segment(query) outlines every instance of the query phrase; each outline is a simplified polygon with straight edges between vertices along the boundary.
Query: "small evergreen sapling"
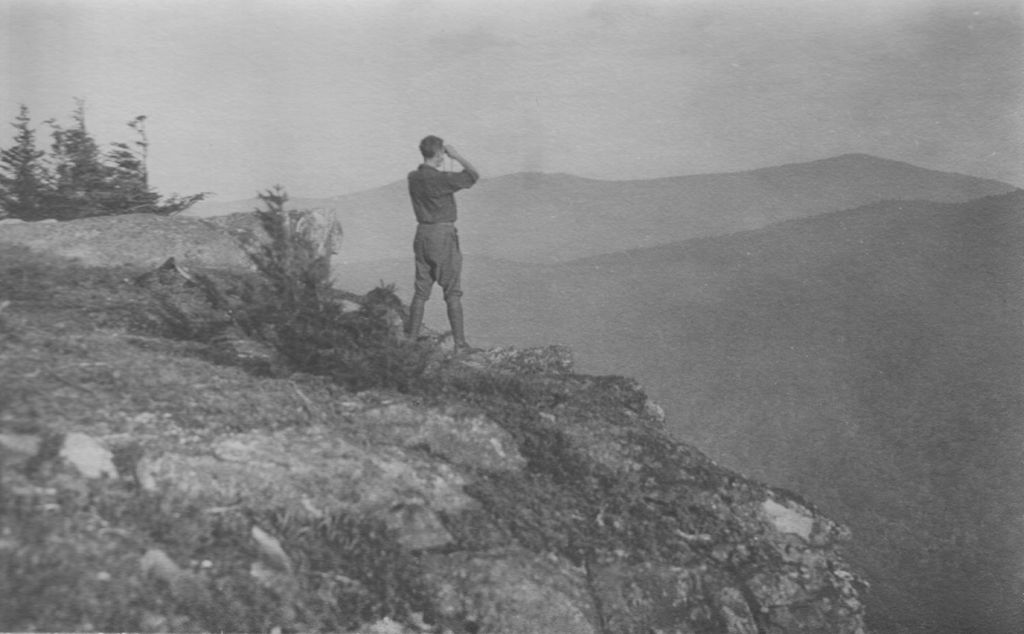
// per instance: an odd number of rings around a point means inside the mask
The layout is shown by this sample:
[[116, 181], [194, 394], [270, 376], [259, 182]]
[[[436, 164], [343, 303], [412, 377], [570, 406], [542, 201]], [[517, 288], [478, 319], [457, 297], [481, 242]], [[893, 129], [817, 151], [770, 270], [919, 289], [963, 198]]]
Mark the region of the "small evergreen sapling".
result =
[[[267, 237], [265, 241], [251, 240], [247, 246], [249, 257], [269, 287], [269, 296], [251, 303], [251, 309], [239, 317], [240, 324], [249, 335], [273, 344], [294, 369], [332, 377], [338, 383], [359, 389], [380, 386], [408, 389], [423, 374], [431, 353], [429, 346], [406, 342], [401, 335], [401, 322], [406, 311], [392, 286], [380, 286], [362, 297], [335, 290], [331, 283], [330, 250], [312, 240], [302, 228], [303, 213], [285, 209], [288, 197], [283, 188], [277, 186], [258, 196], [267, 208], [256, 210]], [[361, 305], [357, 310], [345, 311], [343, 299], [354, 299]]]
[[298, 230], [298, 215], [284, 209], [289, 197], [280, 185], [258, 195], [267, 209], [256, 209], [262, 228], [270, 240], [248, 250], [251, 260], [258, 270], [272, 285], [279, 299], [286, 304], [294, 307], [309, 306], [319, 307], [330, 285], [330, 269], [329, 254], [321, 254], [307, 235]]

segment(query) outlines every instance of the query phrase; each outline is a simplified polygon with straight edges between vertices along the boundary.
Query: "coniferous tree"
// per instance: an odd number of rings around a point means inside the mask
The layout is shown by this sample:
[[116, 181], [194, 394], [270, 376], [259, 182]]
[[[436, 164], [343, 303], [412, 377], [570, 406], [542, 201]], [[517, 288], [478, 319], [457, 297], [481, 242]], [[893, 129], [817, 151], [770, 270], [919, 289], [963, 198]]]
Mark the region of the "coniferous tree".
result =
[[148, 142], [144, 129], [145, 115], [140, 115], [127, 124], [139, 135], [134, 148], [125, 143], [118, 142], [112, 144], [105, 157], [108, 170], [108, 185], [113, 195], [107, 205], [108, 213], [161, 213], [160, 196], [149, 188], [147, 164]]
[[62, 128], [52, 120], [48, 121], [53, 130], [51, 151], [54, 167], [55, 187], [50, 203], [53, 215], [59, 219], [66, 219], [102, 215], [109, 212], [104, 204], [111, 198], [108, 185], [108, 178], [111, 170], [102, 163], [99, 148], [86, 129], [84, 101], [77, 98], [75, 110], [72, 114], [72, 127]]
[[148, 160], [149, 142], [145, 127], [146, 115], [139, 115], [126, 124], [135, 131], [137, 138], [132, 145], [119, 142], [111, 144], [112, 149], [105, 156], [105, 163], [110, 170], [107, 183], [114, 197], [108, 204], [108, 213], [152, 213], [162, 215], [173, 215], [185, 210], [208, 196], [208, 192], [182, 196], [177, 194], [172, 194], [163, 198], [149, 186]]
[[21, 105], [18, 117], [12, 125], [16, 131], [13, 147], [0, 151], [0, 217], [10, 217], [25, 220], [39, 220], [48, 217], [45, 205], [48, 185], [45, 167], [42, 161], [46, 151], [37, 149], [35, 141], [35, 131], [31, 128], [29, 110], [25, 105]]
[[28, 108], [24, 107], [13, 125], [18, 130], [14, 146], [0, 154], [0, 217], [11, 216], [27, 220], [50, 218], [65, 220], [92, 216], [137, 213], [172, 215], [180, 212], [209, 196], [208, 192], [182, 196], [175, 193], [163, 198], [150, 187], [147, 161], [149, 144], [145, 128], [145, 115], [138, 116], [128, 123], [138, 137], [133, 143], [114, 142], [103, 152], [87, 130], [84, 101], [77, 98], [71, 126], [63, 127], [51, 119], [45, 122], [52, 128], [50, 153], [36, 149], [34, 132], [29, 126]]

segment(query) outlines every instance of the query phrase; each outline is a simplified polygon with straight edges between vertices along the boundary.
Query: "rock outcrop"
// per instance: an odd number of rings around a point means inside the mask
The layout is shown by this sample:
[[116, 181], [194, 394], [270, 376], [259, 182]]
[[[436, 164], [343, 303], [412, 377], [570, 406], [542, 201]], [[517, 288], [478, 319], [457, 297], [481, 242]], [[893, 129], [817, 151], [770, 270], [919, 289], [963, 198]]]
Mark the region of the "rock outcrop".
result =
[[[186, 344], [94, 323], [95, 312], [57, 314], [44, 306], [62, 291], [51, 287], [43, 299], [0, 277], [0, 290], [11, 297], [0, 319], [0, 567], [0, 630], [226, 630], [537, 634], [863, 632], [862, 584], [838, 551], [849, 532], [793, 494], [752, 481], [715, 464], [698, 450], [668, 437], [663, 412], [632, 379], [574, 374], [570, 350], [560, 347], [529, 349], [500, 348], [437, 361], [428, 372], [429, 389], [401, 393], [378, 389], [351, 393], [318, 376], [271, 376], [211, 362]], [[123, 293], [146, 291], [128, 279]]]
[[[148, 614], [154, 629], [204, 627], [201, 617], [181, 607], [216, 588], [215, 570], [250, 576], [280, 604], [272, 611], [285, 627], [314, 630], [326, 624], [300, 616], [315, 609], [308, 595], [322, 595], [337, 586], [320, 577], [334, 575], [366, 593], [366, 572], [340, 560], [333, 569], [319, 570], [298, 534], [335, 521], [377, 526], [386, 536], [378, 546], [414, 563], [418, 610], [385, 615], [403, 622], [401, 632], [601, 633], [606, 632], [861, 632], [863, 615], [856, 580], [835, 550], [847, 532], [799, 500], [716, 466], [696, 450], [668, 439], [657, 411], [634, 382], [623, 378], [578, 376], [566, 371], [566, 352], [493, 350], [468, 364], [448, 368], [449, 380], [488, 383], [495, 393], [427, 404], [398, 394], [362, 393], [308, 405], [334, 414], [306, 426], [220, 434], [188, 433], [167, 419], [137, 416], [131, 434], [119, 429], [70, 431], [44, 456], [45, 435], [0, 434], [6, 504], [22, 510], [62, 504], [62, 497], [100, 486], [134, 490], [133, 496], [182, 505], [195, 515], [234, 516], [236, 539], [252, 545], [205, 561], [201, 543], [173, 558], [159, 539], [105, 517], [95, 531], [79, 526], [75, 539], [100, 543], [78, 543], [74, 552], [106, 550], [103, 560], [71, 563], [69, 569], [123, 565], [142, 578], [160, 581], [170, 603], [166, 612]], [[104, 531], [120, 531], [145, 551], [109, 544]], [[30, 548], [19, 536], [7, 535], [0, 558]], [[135, 456], [113, 475], [109, 455]], [[4, 621], [3, 629], [31, 627], [32, 621]], [[48, 477], [41, 477], [39, 464], [49, 464]]]
[[[77, 260], [86, 266], [113, 266], [130, 265], [154, 268], [172, 257], [185, 266], [196, 265], [212, 268], [250, 270], [252, 266], [244, 248], [244, 244], [267, 239], [256, 212], [248, 212], [206, 219], [183, 216], [168, 217], [149, 214], [135, 214], [90, 217], [67, 222], [5, 222], [0, 228], [0, 241], [12, 244], [21, 244], [34, 250]], [[317, 246], [318, 253], [333, 255], [340, 249], [342, 230], [333, 213], [328, 210], [317, 209], [300, 212], [289, 211], [289, 226], [291, 230], [304, 234]]]

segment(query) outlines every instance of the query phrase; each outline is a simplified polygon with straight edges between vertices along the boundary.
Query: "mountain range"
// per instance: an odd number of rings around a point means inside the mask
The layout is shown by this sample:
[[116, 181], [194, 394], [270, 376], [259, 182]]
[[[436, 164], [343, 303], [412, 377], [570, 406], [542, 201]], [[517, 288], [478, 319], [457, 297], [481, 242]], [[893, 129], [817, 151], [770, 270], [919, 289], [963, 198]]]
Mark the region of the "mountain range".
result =
[[[850, 558], [874, 584], [868, 603], [873, 632], [1015, 632], [1024, 630], [1024, 564], [1024, 449], [1024, 193], [1005, 183], [934, 171], [862, 154], [738, 173], [613, 182], [550, 174], [519, 174], [488, 179], [459, 195], [467, 330], [476, 346], [569, 344], [582, 371], [636, 376], [665, 408], [674, 433], [740, 472], [801, 492], [854, 529]], [[349, 290], [365, 291], [379, 282], [395, 282], [404, 298], [411, 294], [411, 215], [403, 181], [382, 188], [330, 199], [293, 201], [294, 206], [335, 208], [346, 232], [335, 280]], [[199, 216], [253, 209], [255, 200], [196, 209]], [[439, 296], [428, 304], [428, 325], [445, 330], [444, 306]]]
[[[884, 200], [920, 199], [941, 202], [956, 202], [1012, 191], [1012, 186], [996, 181], [929, 170], [896, 161], [860, 154], [849, 154], [827, 159], [736, 173], [686, 176], [634, 181], [599, 181], [561, 174], [523, 173], [483, 179], [471, 189], [457, 194], [460, 211], [459, 228], [465, 253], [527, 263], [563, 262], [590, 256], [763, 227], [781, 221], [846, 209]], [[345, 230], [345, 245], [339, 260], [348, 263], [407, 257], [415, 227], [404, 178], [381, 188], [324, 199], [292, 199], [293, 207], [334, 209]], [[205, 217], [248, 211], [260, 206], [258, 198], [223, 203], [205, 202], [190, 210], [189, 215]]]

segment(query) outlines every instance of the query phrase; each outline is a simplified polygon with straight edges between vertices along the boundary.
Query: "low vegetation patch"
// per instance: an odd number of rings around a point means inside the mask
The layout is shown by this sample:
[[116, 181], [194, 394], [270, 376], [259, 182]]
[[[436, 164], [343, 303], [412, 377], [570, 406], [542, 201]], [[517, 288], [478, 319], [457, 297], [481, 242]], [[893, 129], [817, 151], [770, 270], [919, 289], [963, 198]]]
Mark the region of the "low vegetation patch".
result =
[[[272, 347], [288, 371], [328, 376], [341, 385], [357, 390], [380, 387], [409, 391], [417, 383], [437, 349], [428, 343], [406, 341], [403, 334], [406, 309], [392, 287], [383, 285], [362, 296], [336, 291], [331, 284], [329, 253], [325, 253], [304, 233], [298, 230], [285, 206], [287, 195], [278, 187], [259, 196], [267, 208], [257, 212], [269, 240], [250, 243], [248, 253], [260, 277], [230, 287], [205, 274], [197, 274], [195, 282], [212, 308], [223, 311], [229, 322], [220, 326], [233, 326], [246, 337]], [[210, 339], [218, 333], [194, 324], [181, 329], [180, 324], [190, 324], [188, 317], [178, 314], [179, 330]], [[358, 304], [356, 309], [345, 309], [346, 300]]]

